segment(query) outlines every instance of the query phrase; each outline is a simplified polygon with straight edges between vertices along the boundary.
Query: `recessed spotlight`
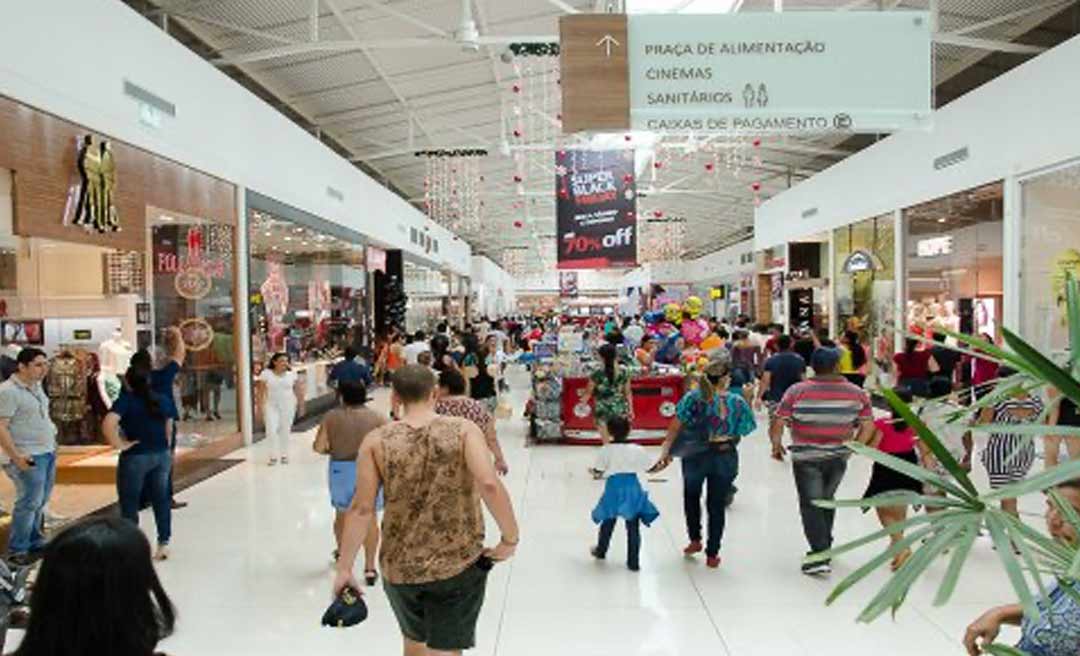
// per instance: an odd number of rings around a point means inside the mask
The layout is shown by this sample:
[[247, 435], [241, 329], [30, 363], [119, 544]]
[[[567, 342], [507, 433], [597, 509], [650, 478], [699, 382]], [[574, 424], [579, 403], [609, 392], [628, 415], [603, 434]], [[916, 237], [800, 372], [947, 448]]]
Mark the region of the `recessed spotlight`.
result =
[[947, 222], [947, 218], [943, 217], [941, 218], [940, 218], [936, 221], [940, 224], [943, 224]]
[[290, 236], [285, 236], [284, 239], [286, 241], [292, 241], [292, 237]]

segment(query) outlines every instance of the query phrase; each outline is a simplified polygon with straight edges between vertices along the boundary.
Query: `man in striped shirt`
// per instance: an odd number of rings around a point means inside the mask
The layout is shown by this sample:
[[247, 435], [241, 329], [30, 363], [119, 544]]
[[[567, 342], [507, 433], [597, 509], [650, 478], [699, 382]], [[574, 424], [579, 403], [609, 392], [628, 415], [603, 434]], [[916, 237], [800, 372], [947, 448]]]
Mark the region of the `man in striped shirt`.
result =
[[[840, 354], [839, 349], [822, 347], [816, 350], [810, 360], [816, 376], [811, 379], [793, 386], [784, 395], [770, 427], [773, 458], [782, 462], [786, 451], [781, 440], [785, 424], [790, 427], [792, 442], [790, 449], [804, 532], [812, 553], [826, 551], [832, 547], [835, 510], [816, 507], [813, 502], [821, 499], [832, 500], [844, 475], [850, 450], [844, 444], [854, 438], [867, 443], [873, 432], [873, 412], [868, 394], [837, 373]], [[803, 574], [825, 574], [831, 572], [831, 564], [827, 561], [802, 565]]]

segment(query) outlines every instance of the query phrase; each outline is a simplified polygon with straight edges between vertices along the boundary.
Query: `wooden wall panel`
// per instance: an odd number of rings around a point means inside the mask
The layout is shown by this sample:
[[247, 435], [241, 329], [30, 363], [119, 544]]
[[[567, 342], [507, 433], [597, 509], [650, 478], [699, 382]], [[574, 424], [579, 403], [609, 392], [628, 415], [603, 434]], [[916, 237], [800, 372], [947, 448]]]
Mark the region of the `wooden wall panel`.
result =
[[77, 180], [76, 147], [79, 138], [89, 132], [85, 128], [28, 107], [0, 96], [0, 166], [14, 171], [14, 228], [18, 235], [74, 241], [127, 250], [146, 251], [146, 211], [150, 206], [189, 216], [230, 224], [235, 222], [235, 189], [232, 184], [103, 135], [112, 144], [118, 175], [115, 203], [120, 215], [121, 232], [108, 234], [87, 233], [80, 228], [63, 224], [63, 214], [69, 187]]

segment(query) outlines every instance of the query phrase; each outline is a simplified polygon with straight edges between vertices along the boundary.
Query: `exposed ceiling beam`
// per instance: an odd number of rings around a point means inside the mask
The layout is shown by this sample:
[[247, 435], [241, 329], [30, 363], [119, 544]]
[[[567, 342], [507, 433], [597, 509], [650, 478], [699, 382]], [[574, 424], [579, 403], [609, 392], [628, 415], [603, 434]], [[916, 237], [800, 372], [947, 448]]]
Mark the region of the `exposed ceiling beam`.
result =
[[320, 12], [320, 4], [319, 0], [310, 0], [309, 23], [308, 29], [309, 33], [309, 41], [313, 43], [319, 41], [320, 37], [320, 28], [319, 24]]
[[[378, 76], [384, 81], [387, 87], [399, 102], [406, 113], [410, 117], [410, 121], [416, 125], [430, 142], [431, 138], [425, 125], [419, 118], [415, 117], [408, 102], [379, 62], [373, 56], [366, 48], [361, 50], [365, 59]], [[333, 15], [340, 25], [352, 39], [359, 39], [360, 36], [356, 29], [343, 14], [336, 0], [324, 0]], [[412, 139], [412, 133], [410, 128], [410, 146]]]
[[362, 4], [376, 11], [418, 27], [430, 33], [447, 39], [450, 35], [447, 31], [391, 7], [372, 0], [361, 0]]
[[218, 66], [247, 64], [293, 56], [323, 52], [350, 52], [376, 48], [393, 49], [407, 49], [419, 47], [461, 47], [454, 42], [437, 39], [419, 38], [407, 39], [369, 40], [364, 41], [354, 40], [342, 40], [295, 43], [278, 47], [224, 56], [211, 62]]
[[546, 0], [549, 4], [567, 13], [574, 14], [581, 13], [578, 9], [569, 4], [563, 0]]
[[206, 17], [188, 12], [165, 10], [166, 15], [176, 18], [183, 18], [191, 21], [214, 26], [244, 35], [251, 36], [286, 45], [291, 45], [299, 42], [291, 38], [263, 30], [256, 29], [230, 22]]
[[1069, 5], [1074, 4], [1077, 0], [1053, 0], [1048, 2], [1037, 3], [1019, 10], [972, 24], [959, 29], [953, 30], [950, 34], [957, 35], [965, 35], [978, 32], [984, 29], [1015, 20], [1030, 14], [1056, 9]]
[[1046, 47], [964, 36], [950, 33], [936, 32], [933, 38], [933, 42], [982, 50], [1022, 54], [1039, 54], [1046, 51]]

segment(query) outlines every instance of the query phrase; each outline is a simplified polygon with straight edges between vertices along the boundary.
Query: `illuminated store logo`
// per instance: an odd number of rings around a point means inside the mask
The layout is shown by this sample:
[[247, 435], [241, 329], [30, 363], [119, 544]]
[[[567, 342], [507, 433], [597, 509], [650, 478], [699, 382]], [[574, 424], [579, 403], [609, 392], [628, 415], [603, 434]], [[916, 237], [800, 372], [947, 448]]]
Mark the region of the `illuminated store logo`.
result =
[[953, 254], [953, 236], [943, 236], [919, 240], [917, 243], [917, 256], [924, 258], [936, 257]]
[[844, 262], [842, 269], [845, 273], [851, 274], [870, 271], [876, 271], [884, 269], [884, 264], [877, 256], [872, 253], [865, 250], [856, 250], [849, 255]]

